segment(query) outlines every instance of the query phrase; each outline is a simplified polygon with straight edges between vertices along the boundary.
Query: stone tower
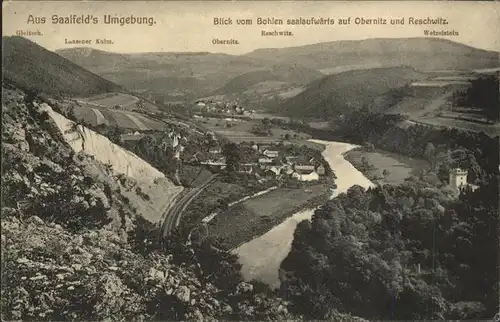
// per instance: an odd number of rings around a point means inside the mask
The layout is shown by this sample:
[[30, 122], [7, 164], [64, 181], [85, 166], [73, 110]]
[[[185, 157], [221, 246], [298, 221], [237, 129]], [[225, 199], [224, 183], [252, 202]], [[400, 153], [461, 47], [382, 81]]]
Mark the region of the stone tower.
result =
[[450, 171], [449, 176], [449, 184], [454, 187], [458, 189], [459, 189], [464, 186], [467, 185], [467, 179], [468, 171], [459, 168], [455, 168]]

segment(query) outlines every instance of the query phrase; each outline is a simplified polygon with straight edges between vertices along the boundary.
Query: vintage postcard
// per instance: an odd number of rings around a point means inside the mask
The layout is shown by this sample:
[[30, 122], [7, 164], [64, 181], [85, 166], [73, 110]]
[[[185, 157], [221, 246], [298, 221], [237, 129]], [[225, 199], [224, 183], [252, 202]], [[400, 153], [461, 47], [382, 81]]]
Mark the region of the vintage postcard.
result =
[[116, 321], [155, 320], [318, 320], [341, 321], [401, 320], [499, 320], [499, 136], [500, 6], [498, 2], [397, 1], [308, 1], [8, 1], [2, 3], [2, 177], [1, 234], [2, 275], [1, 320]]

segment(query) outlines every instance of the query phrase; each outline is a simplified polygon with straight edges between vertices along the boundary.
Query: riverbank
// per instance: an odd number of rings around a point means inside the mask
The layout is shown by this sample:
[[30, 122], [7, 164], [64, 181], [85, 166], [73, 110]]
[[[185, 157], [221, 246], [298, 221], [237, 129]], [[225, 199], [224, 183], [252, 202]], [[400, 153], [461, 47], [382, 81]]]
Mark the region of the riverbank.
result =
[[404, 183], [405, 179], [411, 176], [418, 176], [422, 170], [428, 168], [429, 164], [426, 160], [404, 156], [399, 154], [376, 149], [368, 149], [363, 147], [359, 147], [348, 151], [345, 155], [345, 159], [351, 163], [355, 168], [366, 176], [369, 180], [378, 185], [390, 184], [397, 185]]
[[[242, 275], [246, 281], [255, 279], [263, 282], [274, 288], [279, 287], [280, 282], [278, 273], [281, 263], [290, 251], [296, 226], [301, 220], [309, 220], [314, 213], [314, 209], [306, 209], [296, 213], [264, 234], [244, 244], [232, 251], [239, 256], [239, 260], [242, 265]], [[329, 198], [335, 197], [339, 194], [345, 192], [353, 185], [359, 185], [365, 188], [375, 186], [369, 180], [350, 163], [344, 159], [344, 153], [357, 147], [356, 145], [340, 142], [316, 140], [311, 140], [312, 142], [322, 144], [326, 146], [322, 154], [336, 175], [335, 181], [337, 188]]]
[[209, 229], [210, 235], [215, 235], [220, 243], [222, 248], [228, 250], [233, 249], [263, 234], [282, 222], [286, 219], [302, 209], [314, 207], [327, 201], [330, 195], [327, 183], [316, 185], [298, 189], [284, 188], [279, 188], [258, 197], [246, 200], [217, 215], [209, 224]]
[[[246, 196], [236, 201], [229, 203], [228, 206], [229, 208], [234, 206], [249, 199], [257, 197], [263, 195], [272, 191], [278, 188], [279, 187], [275, 186], [270, 188], [253, 194], [248, 196]], [[202, 223], [207, 223], [214, 219], [219, 213], [218, 212], [214, 212], [202, 219]]]

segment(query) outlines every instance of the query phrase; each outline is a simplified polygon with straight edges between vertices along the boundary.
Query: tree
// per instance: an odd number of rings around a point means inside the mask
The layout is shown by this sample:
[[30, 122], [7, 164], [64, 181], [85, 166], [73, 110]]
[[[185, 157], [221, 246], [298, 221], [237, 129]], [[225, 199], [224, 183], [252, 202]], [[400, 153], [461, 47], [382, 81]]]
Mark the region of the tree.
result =
[[121, 145], [123, 144], [123, 141], [121, 136], [122, 132], [120, 128], [118, 126], [114, 126], [110, 131], [109, 135], [108, 136], [111, 141], [116, 144]]
[[266, 136], [270, 135], [271, 131], [267, 126], [263, 125], [255, 125], [251, 128], [250, 132], [257, 135], [262, 136]]
[[434, 145], [430, 142], [428, 142], [424, 150], [424, 156], [429, 162], [433, 163], [434, 161], [435, 154], [436, 150]]
[[[282, 291], [288, 299], [303, 303], [304, 312], [310, 319], [325, 319], [327, 312], [324, 307], [332, 307], [369, 319], [461, 319], [483, 319], [498, 312], [498, 230], [498, 183], [493, 180], [490, 186], [480, 186], [479, 190], [462, 192], [458, 201], [440, 189], [421, 181], [409, 181], [399, 186], [388, 185], [367, 190], [355, 186], [317, 210], [309, 223], [305, 221], [297, 226], [289, 255], [282, 263]], [[419, 273], [409, 268], [417, 264], [423, 268]]]
[[284, 137], [286, 141], [287, 140], [290, 140], [291, 137], [289, 133], [286, 133]]
[[235, 172], [239, 167], [241, 159], [239, 146], [235, 143], [232, 142], [225, 145], [224, 145], [222, 153], [224, 156], [226, 160], [226, 170], [229, 172]]
[[370, 166], [370, 165], [366, 157], [362, 157], [361, 160], [362, 166], [364, 169], [368, 169]]

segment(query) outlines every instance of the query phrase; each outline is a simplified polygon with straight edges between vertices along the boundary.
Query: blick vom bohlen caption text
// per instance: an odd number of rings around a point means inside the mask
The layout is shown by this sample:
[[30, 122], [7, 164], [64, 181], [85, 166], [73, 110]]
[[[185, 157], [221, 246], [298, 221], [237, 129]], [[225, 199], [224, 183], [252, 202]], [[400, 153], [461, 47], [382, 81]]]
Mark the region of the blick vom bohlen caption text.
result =
[[49, 22], [53, 24], [59, 24], [63, 25], [74, 24], [97, 24], [102, 23], [106, 24], [123, 26], [128, 25], [143, 25], [152, 26], [156, 24], [156, 21], [153, 17], [129, 15], [123, 16], [107, 14], [103, 15], [101, 19], [97, 16], [93, 15], [77, 15], [75, 14], [64, 16], [54, 14], [48, 19], [44, 16], [29, 15], [27, 19], [27, 24], [45, 24]]
[[446, 25], [449, 23], [447, 19], [440, 17], [392, 17], [388, 18], [382, 17], [361, 17], [343, 17], [339, 18], [323, 17], [309, 17], [287, 18], [286, 19], [274, 17], [259, 17], [255, 19], [249, 18], [217, 17], [213, 17], [213, 25], [221, 26], [238, 25], [306, 25], [348, 25], [352, 24], [361, 25], [378, 25], [397, 24], [420, 25]]

